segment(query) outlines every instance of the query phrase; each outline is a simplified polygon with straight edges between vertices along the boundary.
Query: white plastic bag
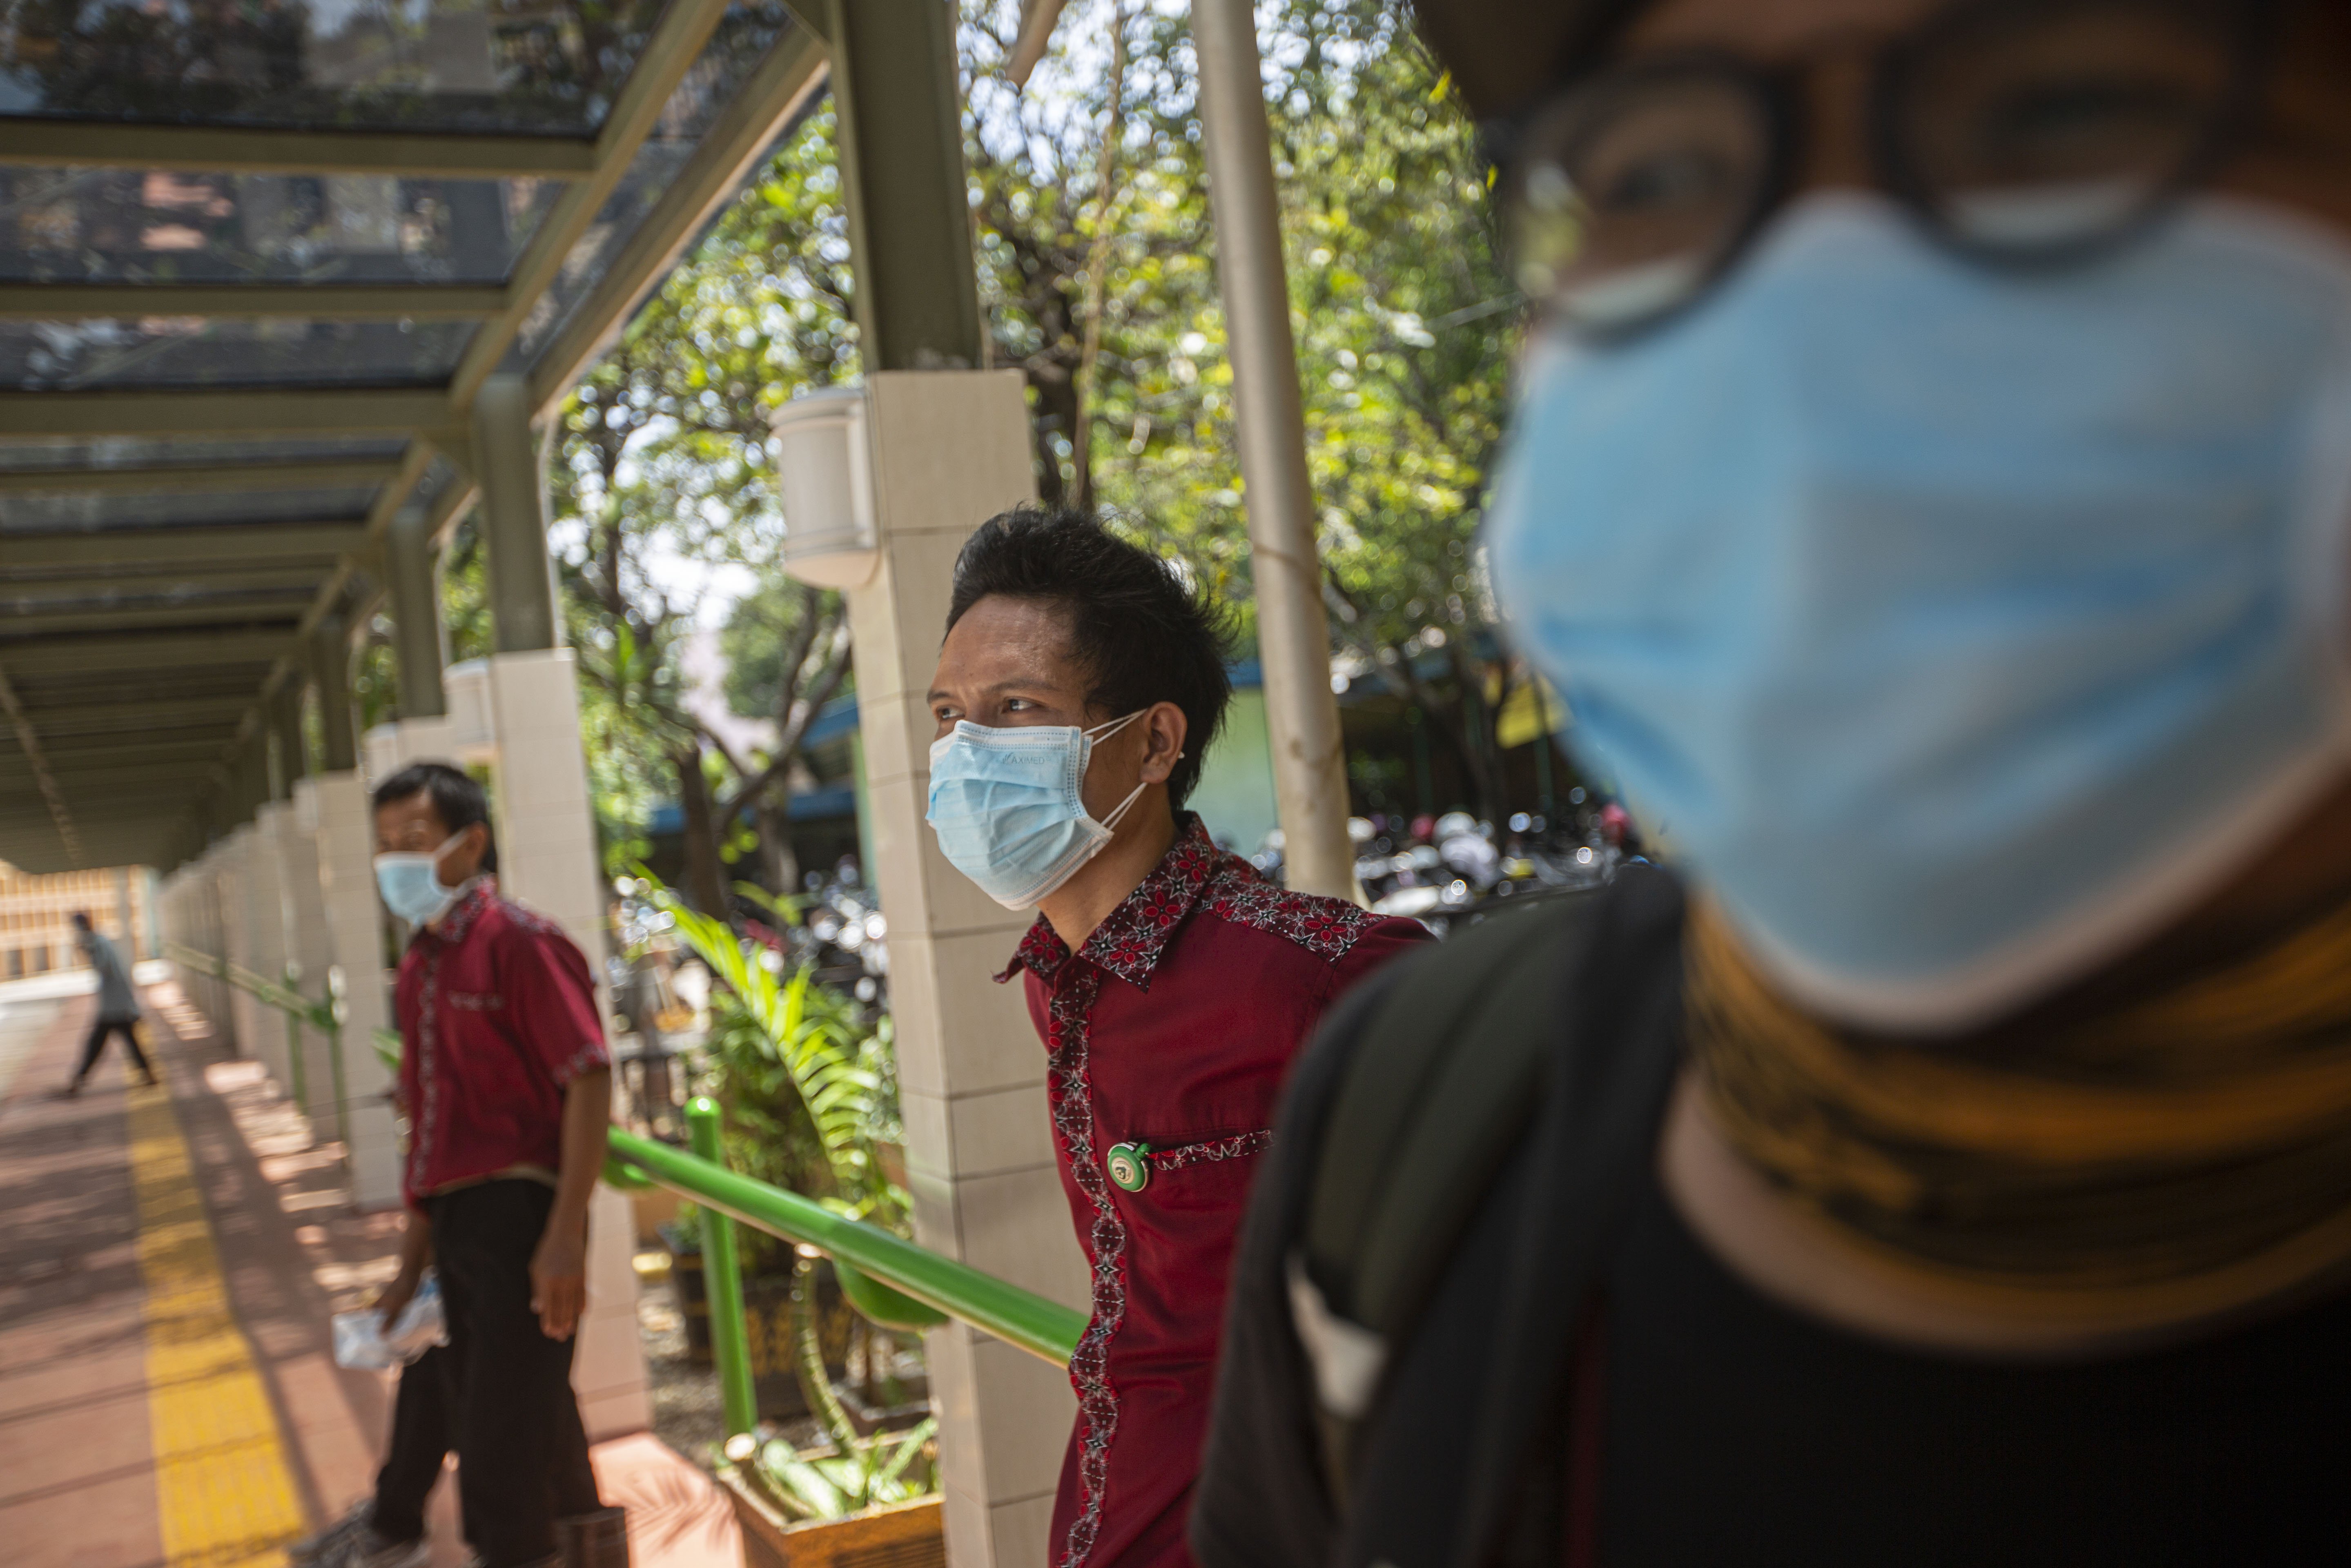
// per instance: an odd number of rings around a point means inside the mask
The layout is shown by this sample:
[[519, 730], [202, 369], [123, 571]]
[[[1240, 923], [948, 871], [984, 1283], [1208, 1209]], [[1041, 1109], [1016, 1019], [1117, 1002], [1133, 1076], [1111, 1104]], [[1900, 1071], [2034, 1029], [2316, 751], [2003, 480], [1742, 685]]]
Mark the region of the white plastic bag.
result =
[[447, 1343], [444, 1305], [436, 1277], [428, 1270], [413, 1298], [387, 1334], [379, 1313], [371, 1308], [337, 1313], [331, 1321], [334, 1360], [338, 1365], [357, 1370], [390, 1370], [415, 1361], [428, 1349]]

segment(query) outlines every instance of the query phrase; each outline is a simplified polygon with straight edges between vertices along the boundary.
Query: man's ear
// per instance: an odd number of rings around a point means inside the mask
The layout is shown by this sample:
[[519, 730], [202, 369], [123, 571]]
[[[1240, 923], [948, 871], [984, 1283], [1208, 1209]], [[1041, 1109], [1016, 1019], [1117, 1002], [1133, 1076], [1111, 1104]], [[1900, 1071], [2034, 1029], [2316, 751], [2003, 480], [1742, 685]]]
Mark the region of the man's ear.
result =
[[1184, 711], [1174, 703], [1161, 702], [1147, 710], [1139, 726], [1145, 730], [1146, 747], [1140, 776], [1144, 783], [1166, 783], [1185, 750], [1188, 727]]

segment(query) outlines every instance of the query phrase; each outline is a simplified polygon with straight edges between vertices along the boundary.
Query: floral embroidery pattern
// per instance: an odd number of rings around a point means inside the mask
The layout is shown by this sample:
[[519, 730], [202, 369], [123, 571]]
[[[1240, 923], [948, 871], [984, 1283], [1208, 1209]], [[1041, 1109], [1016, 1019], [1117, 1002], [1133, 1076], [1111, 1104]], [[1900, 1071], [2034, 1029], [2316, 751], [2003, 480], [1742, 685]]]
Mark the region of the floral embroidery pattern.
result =
[[1270, 1146], [1273, 1139], [1272, 1130], [1268, 1129], [1201, 1143], [1150, 1151], [1148, 1157], [1151, 1166], [1163, 1170], [1176, 1170], [1200, 1164], [1239, 1158], [1260, 1152]]
[[1343, 956], [1382, 918], [1349, 902], [1291, 892], [1268, 882], [1239, 857], [1227, 856], [1202, 898], [1207, 911], [1225, 921], [1277, 935], [1332, 962]]
[[413, 1122], [408, 1167], [410, 1190], [415, 1191], [422, 1183], [439, 1124], [440, 1082], [435, 1068], [437, 1048], [436, 1007], [439, 966], [444, 948], [437, 943], [429, 949], [424, 959], [417, 1020], [417, 1071], [422, 1091], [422, 1102]]
[[[1289, 892], [1265, 881], [1247, 861], [1219, 850], [1194, 815], [1159, 865], [1090, 936], [1074, 956], [1041, 915], [1033, 923], [998, 981], [1027, 969], [1048, 988], [1048, 1092], [1054, 1127], [1073, 1181], [1094, 1211], [1088, 1233], [1092, 1263], [1091, 1319], [1069, 1368], [1080, 1406], [1080, 1511], [1069, 1531], [1059, 1568], [1084, 1568], [1100, 1531], [1120, 1401], [1109, 1374], [1109, 1350], [1126, 1315], [1129, 1231], [1119, 1213], [1100, 1155], [1089, 1071], [1091, 1014], [1105, 972], [1144, 990], [1176, 931], [1195, 910], [1280, 936], [1332, 962], [1343, 956], [1378, 918], [1349, 903]], [[1151, 1153], [1150, 1165], [1163, 1171], [1257, 1154], [1271, 1145], [1270, 1130], [1247, 1133]]]
[[1118, 1425], [1119, 1405], [1108, 1374], [1108, 1345], [1123, 1321], [1126, 1302], [1124, 1268], [1128, 1234], [1094, 1153], [1094, 1125], [1088, 1064], [1090, 1013], [1100, 988], [1100, 970], [1080, 967], [1054, 994], [1050, 1006], [1048, 1088], [1053, 1123], [1071, 1160], [1073, 1177], [1096, 1211], [1091, 1229], [1092, 1315], [1069, 1366], [1082, 1426], [1079, 1474], [1083, 1504], [1068, 1534], [1061, 1568], [1082, 1568], [1099, 1532], [1108, 1473], [1109, 1450]]

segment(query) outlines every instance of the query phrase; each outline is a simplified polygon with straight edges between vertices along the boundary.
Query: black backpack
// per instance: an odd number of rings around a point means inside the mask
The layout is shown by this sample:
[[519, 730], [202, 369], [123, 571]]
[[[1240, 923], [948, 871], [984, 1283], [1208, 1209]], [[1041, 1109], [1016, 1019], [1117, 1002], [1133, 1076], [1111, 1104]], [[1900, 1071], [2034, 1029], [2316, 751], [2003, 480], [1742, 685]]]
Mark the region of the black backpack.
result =
[[1636, 864], [1603, 890], [1538, 902], [1481, 922], [1384, 971], [1334, 1009], [1300, 1065], [1241, 1238], [1213, 1427], [1192, 1523], [1195, 1550], [1208, 1568], [1294, 1568], [1311, 1563], [1433, 1568], [1561, 1561], [1565, 1395], [1572, 1353], [1610, 1241], [1644, 1172], [1679, 1057], [1681, 891], [1665, 873]]

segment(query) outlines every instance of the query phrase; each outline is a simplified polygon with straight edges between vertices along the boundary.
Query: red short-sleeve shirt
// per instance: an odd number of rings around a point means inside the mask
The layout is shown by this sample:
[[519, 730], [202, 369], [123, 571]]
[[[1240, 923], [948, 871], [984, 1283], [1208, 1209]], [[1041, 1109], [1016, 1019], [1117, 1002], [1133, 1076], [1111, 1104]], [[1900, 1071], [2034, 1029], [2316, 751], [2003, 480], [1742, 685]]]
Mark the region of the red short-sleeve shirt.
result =
[[1080, 1238], [1092, 1267], [1092, 1316], [1070, 1372], [1081, 1403], [1054, 1511], [1050, 1556], [1059, 1568], [1179, 1568], [1191, 1563], [1184, 1529], [1205, 1437], [1232, 1252], [1259, 1154], [1270, 1145], [1279, 1095], [1293, 1059], [1330, 1003], [1353, 981], [1429, 936], [1416, 922], [1375, 916], [1346, 902], [1284, 891], [1215, 844], [1195, 816], [1160, 864], [1072, 954], [1040, 916], [1001, 979], [1024, 969], [1027, 1001], [1046, 1049], [1057, 1158]]
[[611, 1061], [590, 970], [580, 950], [550, 921], [496, 895], [486, 882], [466, 894], [437, 924], [417, 931], [399, 967], [396, 1004], [403, 1040], [400, 1089], [411, 1126], [402, 1190], [411, 1206], [436, 1190], [524, 1165], [553, 1172], [559, 1165], [561, 1113], [565, 1088], [579, 1073], [609, 1065]]

